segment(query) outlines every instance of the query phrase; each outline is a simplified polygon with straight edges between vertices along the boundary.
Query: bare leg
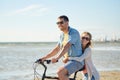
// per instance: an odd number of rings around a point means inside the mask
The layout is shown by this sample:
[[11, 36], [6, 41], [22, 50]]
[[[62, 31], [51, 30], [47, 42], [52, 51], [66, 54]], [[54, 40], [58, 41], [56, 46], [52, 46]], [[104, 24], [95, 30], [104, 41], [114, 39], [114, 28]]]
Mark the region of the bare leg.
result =
[[59, 80], [69, 80], [69, 78], [67, 74], [68, 74], [67, 68], [66, 70], [64, 67], [60, 67], [58, 70], [57, 75], [58, 73]]

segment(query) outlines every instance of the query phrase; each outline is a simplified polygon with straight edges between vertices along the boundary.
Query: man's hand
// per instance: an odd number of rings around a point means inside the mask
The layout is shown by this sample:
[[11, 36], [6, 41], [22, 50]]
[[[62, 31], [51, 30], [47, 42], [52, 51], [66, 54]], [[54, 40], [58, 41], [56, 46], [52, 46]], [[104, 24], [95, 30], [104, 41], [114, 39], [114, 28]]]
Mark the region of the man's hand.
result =
[[58, 62], [58, 59], [57, 58], [53, 58], [51, 59], [52, 63], [54, 63]]
[[42, 58], [40, 58], [43, 63], [45, 59], [46, 61], [46, 58], [44, 57]]

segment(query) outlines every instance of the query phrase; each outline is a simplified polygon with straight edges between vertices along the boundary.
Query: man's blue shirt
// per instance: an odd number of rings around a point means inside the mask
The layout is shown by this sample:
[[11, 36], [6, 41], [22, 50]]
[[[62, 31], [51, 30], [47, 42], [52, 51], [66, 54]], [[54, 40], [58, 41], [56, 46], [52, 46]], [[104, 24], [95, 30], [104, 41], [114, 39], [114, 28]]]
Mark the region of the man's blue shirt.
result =
[[[70, 27], [68, 27], [68, 41], [71, 45], [71, 46], [68, 51], [68, 56], [71, 57], [78, 57], [82, 55], [82, 50], [81, 43], [80, 36], [79, 32], [75, 29]], [[60, 36], [60, 41], [58, 43], [59, 46], [62, 47], [62, 42], [64, 39], [64, 34], [63, 32]]]

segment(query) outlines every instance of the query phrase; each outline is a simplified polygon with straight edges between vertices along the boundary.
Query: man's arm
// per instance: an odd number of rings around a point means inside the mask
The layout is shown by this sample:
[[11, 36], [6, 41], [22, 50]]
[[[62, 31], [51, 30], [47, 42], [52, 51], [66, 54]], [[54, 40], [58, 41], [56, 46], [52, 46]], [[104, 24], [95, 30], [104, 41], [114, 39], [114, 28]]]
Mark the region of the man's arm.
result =
[[60, 49], [59, 45], [57, 45], [51, 52], [42, 58], [41, 58], [43, 61], [47, 59], [48, 58], [52, 57], [58, 53]]
[[66, 52], [68, 52], [69, 47], [70, 49], [71, 43], [68, 42], [63, 48], [57, 58], [54, 58], [52, 59], [52, 63], [54, 63], [58, 61]]

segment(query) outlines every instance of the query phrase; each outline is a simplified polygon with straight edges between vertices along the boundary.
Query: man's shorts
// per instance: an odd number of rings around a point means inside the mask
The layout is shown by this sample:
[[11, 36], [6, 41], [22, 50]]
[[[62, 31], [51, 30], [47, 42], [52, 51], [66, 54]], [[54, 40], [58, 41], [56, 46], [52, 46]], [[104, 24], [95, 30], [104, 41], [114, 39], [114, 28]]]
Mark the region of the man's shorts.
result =
[[69, 76], [73, 73], [79, 70], [84, 67], [84, 66], [85, 65], [80, 62], [73, 60], [71, 60], [67, 62], [64, 66], [64, 68], [68, 70], [68, 76]]

